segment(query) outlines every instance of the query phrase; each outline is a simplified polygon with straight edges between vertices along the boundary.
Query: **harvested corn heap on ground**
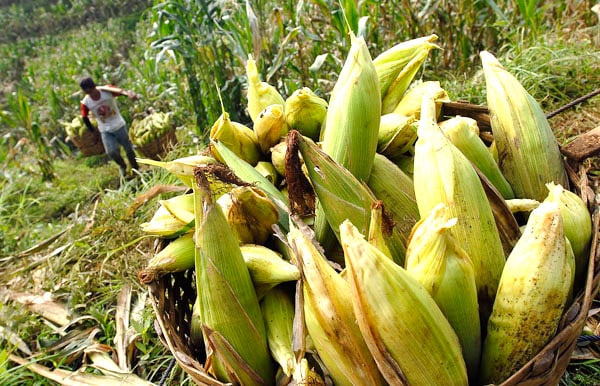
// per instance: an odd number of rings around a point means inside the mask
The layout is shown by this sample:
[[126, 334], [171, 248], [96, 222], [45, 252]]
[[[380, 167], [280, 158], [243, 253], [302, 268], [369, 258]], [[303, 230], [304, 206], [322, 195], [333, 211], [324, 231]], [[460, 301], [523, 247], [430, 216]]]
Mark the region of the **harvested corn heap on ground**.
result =
[[[570, 192], [563, 162], [551, 130], [538, 104], [489, 52], [481, 53], [494, 141], [490, 147], [480, 139], [476, 121], [462, 117], [441, 117], [441, 104], [450, 99], [439, 83], [413, 80], [438, 38], [433, 35], [398, 44], [372, 60], [364, 40], [351, 35], [351, 48], [328, 101], [303, 86], [286, 99], [272, 86], [260, 80], [254, 58], [248, 57], [248, 110], [253, 120], [253, 128], [231, 121], [226, 110], [212, 127], [207, 154], [166, 162], [139, 160], [174, 172], [192, 191], [161, 202], [154, 217], [142, 226], [147, 233], [172, 240], [139, 275], [145, 284], [174, 271], [195, 269], [197, 294], [190, 326], [194, 348], [207, 353], [201, 372], [220, 382], [247, 385], [273, 384], [454, 385], [501, 383], [534, 357], [555, 334], [561, 317], [583, 285], [592, 235], [590, 214], [582, 199]], [[527, 199], [527, 208], [512, 202]]]

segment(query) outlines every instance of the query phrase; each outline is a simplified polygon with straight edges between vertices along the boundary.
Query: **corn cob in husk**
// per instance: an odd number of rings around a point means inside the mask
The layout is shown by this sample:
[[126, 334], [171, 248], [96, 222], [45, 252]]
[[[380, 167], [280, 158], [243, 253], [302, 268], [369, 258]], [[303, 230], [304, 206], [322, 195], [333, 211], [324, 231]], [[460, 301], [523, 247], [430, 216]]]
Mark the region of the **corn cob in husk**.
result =
[[467, 372], [457, 336], [430, 294], [402, 268], [365, 240], [362, 234], [349, 221], [345, 221], [340, 227], [348, 280], [355, 317], [369, 349], [388, 384], [399, 385], [430, 385], [434, 382], [440, 385], [467, 385]]
[[577, 288], [581, 288], [585, 280], [587, 269], [592, 236], [592, 222], [590, 213], [583, 201], [579, 196], [572, 192], [564, 189], [561, 185], [557, 185], [553, 183], [548, 183], [547, 187], [549, 191], [547, 198], [543, 201], [549, 201], [556, 202], [559, 206], [563, 221], [565, 235], [568, 239], [573, 250], [575, 262], [575, 281]]
[[261, 244], [245, 244], [240, 246], [242, 254], [256, 290], [259, 300], [267, 292], [277, 285], [284, 282], [293, 281], [300, 279], [300, 273], [297, 267], [283, 258], [281, 254]]
[[497, 148], [500, 169], [513, 189], [516, 198], [526, 198], [543, 201], [547, 194], [546, 183], [553, 182], [561, 185], [568, 189], [569, 185], [561, 154], [551, 128], [539, 104], [524, 88], [516, 78], [507, 71], [503, 67], [491, 53], [484, 51], [480, 53], [485, 77], [487, 94], [487, 102], [490, 113], [490, 121], [492, 130]]
[[247, 109], [253, 123], [259, 115], [267, 106], [275, 104], [284, 105], [285, 101], [284, 99], [274, 87], [266, 82], [261, 81], [256, 63], [253, 57], [249, 53], [246, 65], [246, 72], [248, 83], [247, 96], [248, 104]]
[[457, 242], [447, 231], [458, 222], [456, 218], [448, 219], [445, 213], [446, 209], [443, 203], [434, 208], [428, 216], [415, 225], [407, 248], [406, 261], [406, 270], [413, 277], [428, 291], [436, 302], [458, 336], [470, 381], [476, 381], [479, 369], [481, 350], [481, 341], [480, 322], [474, 269], [470, 258]]
[[271, 147], [277, 144], [286, 136], [288, 129], [288, 125], [284, 113], [284, 106], [279, 104], [268, 105], [264, 110], [263, 109], [254, 121], [253, 128], [257, 138], [257, 141], [263, 154], [268, 154]]
[[407, 116], [412, 116], [418, 119], [420, 118], [421, 104], [422, 98], [427, 94], [432, 95], [435, 102], [436, 110], [435, 118], [437, 118], [441, 112], [442, 102], [450, 101], [449, 97], [445, 89], [442, 88], [439, 81], [425, 81], [416, 83], [409, 89], [406, 92], [395, 108], [391, 113]]
[[324, 125], [327, 112], [328, 104], [324, 99], [319, 97], [309, 87], [303, 87], [293, 92], [285, 101], [285, 119], [290, 129], [296, 130], [308, 137], [314, 140], [318, 140], [320, 136], [322, 128]]
[[392, 112], [408, 88], [418, 70], [419, 70], [427, 57], [431, 49], [440, 47], [433, 43], [438, 39], [437, 35], [433, 34], [426, 36], [409, 40], [398, 44], [386, 50], [377, 56], [373, 61], [378, 77], [381, 89], [382, 109], [382, 114], [386, 114]]
[[[288, 148], [290, 152], [297, 148], [303, 159], [306, 167], [308, 178], [322, 208], [326, 220], [339, 241], [339, 226], [344, 220], [350, 219], [365, 235], [368, 231], [372, 206], [377, 199], [368, 187], [317, 147], [311, 140], [302, 136], [296, 131], [290, 131], [288, 138]], [[391, 227], [383, 236], [394, 260], [400, 263], [404, 262], [405, 246], [402, 235], [397, 227]], [[290, 189], [295, 188], [298, 178], [304, 178], [303, 174], [296, 169], [295, 173], [289, 173], [286, 177]], [[289, 201], [306, 201], [302, 191], [295, 193], [289, 192], [296, 195]], [[329, 257], [333, 260], [341, 263], [341, 257], [332, 253]]]
[[193, 186], [193, 176], [194, 168], [198, 166], [217, 164], [217, 160], [211, 156], [205, 155], [194, 155], [176, 159], [171, 161], [159, 161], [151, 159], [141, 158], [137, 158], [137, 162], [141, 164], [145, 164], [160, 167], [168, 171], [178, 177], [184, 184], [190, 188]]
[[272, 233], [272, 227], [278, 220], [279, 216], [278, 209], [263, 190], [250, 186], [240, 186], [232, 189], [218, 198], [217, 203], [221, 208], [233, 233], [240, 244], [264, 244]]
[[420, 215], [415, 196], [413, 180], [391, 161], [382, 155], [376, 154], [371, 174], [367, 184], [370, 189], [379, 200], [383, 201], [386, 212], [397, 229], [403, 243], [406, 246], [413, 227], [419, 219]]
[[431, 96], [425, 96], [418, 128], [419, 137], [415, 145], [414, 178], [415, 195], [421, 216], [427, 216], [434, 207], [441, 203], [448, 207], [448, 217], [457, 217], [458, 223], [449, 230], [450, 234], [458, 240], [473, 262], [478, 291], [478, 296], [482, 324], [486, 320], [491, 309], [505, 260], [505, 255], [492, 211], [481, 182], [470, 162], [444, 135], [435, 120], [436, 113], [434, 101]]
[[327, 259], [313, 242], [313, 237], [309, 229], [293, 227], [288, 234], [288, 239], [295, 253], [301, 271], [305, 321], [307, 330], [321, 359], [329, 372], [333, 382], [337, 385], [385, 385], [383, 379], [365, 343], [362, 335], [356, 323], [351, 301], [348, 283], [329, 264]]
[[416, 119], [412, 116], [406, 116], [398, 114], [390, 113], [381, 116], [378, 134], [378, 143], [377, 152], [391, 158], [403, 155], [413, 147], [417, 138]]
[[443, 132], [450, 140], [488, 179], [501, 194], [503, 198], [508, 199], [514, 198], [514, 193], [510, 185], [500, 170], [492, 155], [478, 135], [478, 130], [476, 121], [467, 117], [454, 117], [439, 123], [439, 125]]
[[572, 254], [568, 254], [560, 209], [555, 202], [544, 202], [531, 213], [522, 236], [507, 259], [489, 321], [483, 347], [481, 366], [481, 384], [502, 382], [539, 352], [555, 333], [573, 283], [572, 266]]
[[292, 347], [293, 343], [293, 325], [295, 313], [295, 308], [293, 300], [287, 292], [282, 287], [274, 287], [265, 293], [260, 303], [267, 333], [269, 349], [273, 358], [279, 365], [286, 376], [291, 377], [294, 371], [296, 360], [294, 352]]
[[[333, 160], [347, 169], [360, 181], [366, 181], [370, 174], [377, 147], [378, 134], [381, 112], [381, 97], [378, 77], [365, 41], [362, 37], [357, 37], [351, 33], [351, 48], [334, 87], [332, 91], [327, 112], [325, 126], [321, 133], [321, 147]], [[330, 229], [323, 211], [319, 203], [316, 210], [314, 228], [319, 242], [329, 251], [335, 243], [333, 233], [338, 231]]]
[[220, 380], [246, 385], [272, 384], [274, 377], [274, 368], [268, 349], [264, 322], [255, 290], [238, 242], [234, 236], [220, 207], [212, 200], [207, 180], [202, 172], [196, 173], [197, 184], [194, 188], [196, 224], [195, 239], [195, 254], [196, 286], [198, 293], [197, 306], [192, 317], [192, 334], [202, 335], [206, 345], [212, 350], [207, 360], [208, 371]]

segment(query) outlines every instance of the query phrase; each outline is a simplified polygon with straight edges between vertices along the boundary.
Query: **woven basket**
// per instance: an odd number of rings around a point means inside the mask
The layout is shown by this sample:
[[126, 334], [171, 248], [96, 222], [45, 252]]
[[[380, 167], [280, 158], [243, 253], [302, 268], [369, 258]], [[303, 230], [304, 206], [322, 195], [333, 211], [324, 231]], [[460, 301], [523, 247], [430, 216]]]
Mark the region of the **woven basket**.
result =
[[[563, 315], [556, 335], [539, 353], [504, 382], [500, 386], [539, 386], [556, 385], [565, 372], [582, 331], [591, 305], [600, 285], [600, 252], [598, 243], [600, 216], [594, 194], [589, 185], [589, 180], [585, 169], [581, 163], [567, 160], [566, 164], [572, 190], [581, 196], [592, 215], [593, 227], [593, 237], [588, 264], [588, 271], [586, 280], [573, 302]], [[196, 297], [194, 271], [190, 270], [185, 272], [165, 275], [149, 284], [150, 298], [156, 315], [157, 329], [162, 343], [169, 349], [180, 366], [199, 385], [225, 385], [208, 374], [204, 368], [203, 363], [207, 358], [203, 347], [193, 347], [190, 338], [190, 325], [192, 309]], [[164, 241], [158, 241], [156, 248], [157, 252], [164, 247]], [[485, 115], [474, 118], [482, 122], [485, 131]], [[462, 111], [459, 115], [470, 116], [467, 112]], [[480, 107], [477, 114], [481, 114]]]
[[165, 156], [173, 147], [177, 143], [176, 130], [173, 126], [173, 128], [166, 132], [165, 134], [151, 142], [145, 145], [137, 146], [137, 150], [145, 157], [157, 160]]
[[70, 137], [70, 139], [80, 151], [84, 156], [90, 156], [104, 154], [105, 150], [102, 142], [100, 132], [97, 130], [92, 131], [86, 130], [82, 136]]

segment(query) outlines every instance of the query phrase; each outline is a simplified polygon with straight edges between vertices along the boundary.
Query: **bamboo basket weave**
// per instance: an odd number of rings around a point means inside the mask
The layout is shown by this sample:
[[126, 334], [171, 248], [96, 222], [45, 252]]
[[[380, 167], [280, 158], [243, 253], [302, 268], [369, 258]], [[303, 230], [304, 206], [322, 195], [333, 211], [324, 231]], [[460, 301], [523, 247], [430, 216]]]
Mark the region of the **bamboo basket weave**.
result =
[[[501, 386], [545, 386], [558, 384], [568, 366], [584, 326], [589, 310], [600, 285], [600, 252], [598, 243], [600, 216], [594, 192], [590, 186], [591, 182], [581, 160], [574, 161], [567, 158], [566, 165], [571, 185], [571, 190], [579, 195], [586, 204], [592, 217], [593, 235], [585, 284], [580, 285], [577, 295], [562, 317], [556, 334], [538, 354], [501, 384]], [[162, 343], [170, 350], [178, 364], [199, 385], [225, 385], [206, 372], [203, 364], [206, 359], [204, 348], [195, 346], [191, 343], [190, 330], [192, 309], [196, 296], [194, 270], [165, 275], [148, 284], [151, 302], [156, 316], [156, 327]], [[462, 111], [463, 116], [473, 116], [485, 128], [486, 115], [479, 110], [477, 114], [469, 114]], [[164, 241], [158, 240], [156, 246], [157, 251], [164, 247]]]
[[98, 130], [91, 131], [86, 129], [82, 136], [69, 137], [73, 143], [80, 151], [84, 156], [90, 156], [104, 154], [105, 150], [101, 138], [101, 136]]
[[161, 136], [148, 144], [141, 146], [137, 146], [137, 150], [145, 157], [157, 160], [165, 156], [173, 147], [177, 143], [176, 130], [174, 127]]

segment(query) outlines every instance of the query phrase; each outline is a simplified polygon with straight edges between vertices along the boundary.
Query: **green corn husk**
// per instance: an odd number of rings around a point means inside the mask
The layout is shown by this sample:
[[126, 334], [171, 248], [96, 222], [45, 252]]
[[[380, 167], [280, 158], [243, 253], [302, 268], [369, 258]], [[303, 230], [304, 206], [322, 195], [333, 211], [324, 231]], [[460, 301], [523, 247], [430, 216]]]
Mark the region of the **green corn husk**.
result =
[[484, 51], [480, 53], [486, 84], [487, 96], [487, 102], [490, 113], [490, 122], [499, 157], [499, 167], [503, 174], [511, 185], [516, 198], [526, 198], [543, 201], [547, 194], [546, 183], [552, 182], [559, 184], [568, 189], [569, 185], [561, 154], [553, 132], [539, 104], [524, 88], [516, 78], [507, 71], [503, 67], [491, 53]]
[[[371, 213], [371, 207], [377, 199], [365, 184], [360, 181], [347, 170], [322, 151], [309, 139], [302, 136], [296, 131], [290, 131], [288, 138], [288, 149], [292, 149], [290, 142], [297, 147], [305, 163], [308, 177], [321, 206], [327, 221], [339, 241], [339, 226], [345, 219], [350, 219], [363, 233], [367, 234]], [[384, 236], [386, 243], [392, 254], [394, 261], [404, 262], [405, 247], [398, 227], [393, 227]], [[294, 184], [293, 178], [285, 176], [290, 186]], [[331, 255], [331, 259], [336, 260], [336, 256]]]
[[304, 312], [307, 330], [322, 361], [329, 372], [335, 385], [383, 385], [384, 382], [357, 326], [352, 308], [348, 283], [330, 266], [326, 258], [313, 243], [310, 229], [293, 227], [288, 234], [288, 241], [295, 252], [301, 273], [304, 304]]
[[408, 273], [423, 285], [432, 296], [458, 336], [470, 381], [476, 381], [479, 369], [481, 350], [481, 329], [478, 309], [477, 292], [474, 269], [470, 258], [457, 242], [447, 231], [458, 222], [456, 218], [447, 220], [443, 203], [432, 210], [430, 214], [415, 226], [407, 248], [406, 261], [406, 269]]
[[232, 189], [228, 192], [222, 195], [217, 201], [222, 210], [233, 233], [240, 244], [264, 244], [273, 233], [272, 226], [278, 221], [279, 215], [277, 207], [271, 200], [263, 190], [250, 186], [240, 186]]
[[382, 155], [376, 154], [371, 175], [368, 181], [367, 185], [378, 199], [383, 201], [386, 212], [390, 215], [401, 237], [403, 245], [407, 245], [408, 239], [413, 227], [420, 217], [414, 191], [414, 185], [412, 179], [391, 161]]
[[417, 119], [420, 119], [421, 102], [424, 95], [431, 94], [435, 102], [436, 110], [435, 118], [439, 116], [441, 111], [442, 103], [450, 101], [450, 99], [446, 91], [441, 86], [439, 81], [425, 81], [423, 82], [415, 83], [404, 95], [403, 97], [392, 112], [396, 114], [407, 116], [413, 116]]
[[414, 176], [414, 186], [416, 199], [420, 214], [425, 217], [437, 204], [444, 203], [448, 209], [448, 217], [458, 218], [458, 223], [448, 231], [457, 240], [472, 260], [476, 275], [480, 313], [480, 321], [484, 324], [490, 312], [505, 261], [505, 256], [502, 244], [491, 207], [479, 177], [469, 160], [445, 137], [435, 120], [435, 105], [432, 96], [425, 96], [418, 129], [419, 137], [415, 145]]
[[[237, 122], [231, 121], [227, 112], [223, 111], [221, 115], [211, 128], [209, 135], [211, 141], [217, 141], [221, 142], [242, 159], [254, 167], [262, 155], [256, 134], [253, 130], [246, 126]], [[223, 162], [225, 161], [219, 158], [219, 161]], [[214, 156], [218, 159], [217, 155]]]
[[391, 158], [399, 156], [405, 153], [414, 146], [414, 142], [417, 140], [416, 119], [412, 116], [408, 117], [403, 115], [390, 113], [381, 116], [380, 125], [378, 135], [378, 143], [377, 152]]
[[259, 75], [255, 60], [253, 58], [249, 53], [246, 65], [246, 73], [248, 81], [247, 100], [248, 98], [248, 112], [253, 122], [266, 107], [274, 104], [285, 105], [285, 100], [274, 87], [265, 82], [261, 81]]
[[381, 104], [378, 78], [366, 44], [362, 37], [356, 37], [351, 33], [351, 49], [332, 91], [323, 132], [321, 145], [324, 152], [337, 162], [346, 168], [361, 181], [366, 181], [369, 177], [377, 147], [377, 141], [381, 112]]
[[253, 125], [253, 129], [256, 134], [258, 143], [263, 154], [268, 154], [271, 147], [280, 142], [286, 135], [288, 131], [288, 125], [284, 113], [284, 106], [282, 105], [277, 104], [267, 106], [256, 118]]
[[473, 126], [477, 127], [477, 123], [474, 119], [466, 117], [454, 117], [439, 123], [439, 125], [443, 132], [450, 140], [488, 179], [500, 193], [504, 199], [514, 199], [514, 193], [510, 185], [500, 170], [492, 155], [478, 135], [478, 129], [473, 129]]
[[243, 257], [255, 287], [259, 300], [267, 292], [278, 284], [285, 282], [299, 280], [300, 278], [300, 273], [297, 267], [283, 258], [279, 253], [263, 245], [251, 244], [245, 244], [240, 246]]
[[203, 155], [194, 155], [192, 156], [184, 157], [170, 161], [158, 161], [150, 159], [141, 158], [137, 158], [137, 162], [141, 164], [145, 164], [160, 167], [175, 175], [187, 186], [191, 188], [193, 185], [193, 178], [194, 168], [198, 166], [216, 164], [217, 160], [211, 156]]
[[275, 287], [265, 293], [261, 301], [261, 309], [265, 323], [267, 334], [269, 349], [273, 358], [280, 366], [284, 374], [290, 378], [293, 374], [296, 361], [294, 352], [292, 348], [293, 336], [293, 327], [295, 312], [294, 302], [285, 290], [279, 287]]
[[421, 67], [431, 49], [440, 47], [433, 43], [439, 38], [436, 34], [426, 36], [409, 40], [398, 44], [386, 50], [376, 57], [373, 61], [378, 77], [381, 90], [382, 110], [382, 114], [386, 114], [392, 111], [398, 103], [408, 88], [416, 73]]
[[148, 262], [145, 268], [138, 272], [138, 277], [141, 283], [148, 284], [156, 280], [161, 276], [168, 273], [180, 272], [194, 267], [195, 261], [195, 245], [193, 239], [193, 233], [190, 232], [175, 239], [152, 257]]
[[324, 99], [319, 97], [308, 87], [302, 87], [291, 94], [285, 101], [285, 119], [290, 128], [298, 131], [304, 135], [314, 140], [318, 140], [320, 136], [322, 128], [324, 125], [327, 112], [328, 104]]
[[[331, 94], [324, 128], [321, 133], [323, 151], [335, 161], [347, 169], [360, 181], [366, 181], [370, 174], [376, 149], [381, 111], [381, 97], [378, 77], [369, 52], [364, 39], [351, 33], [351, 48]], [[330, 229], [320, 204], [318, 203], [314, 221], [314, 228], [317, 235], [317, 239], [328, 251], [335, 246], [334, 230]]]
[[549, 191], [546, 201], [556, 202], [559, 206], [563, 221], [565, 235], [569, 241], [574, 255], [575, 263], [575, 282], [578, 288], [585, 284], [592, 237], [592, 222], [590, 212], [581, 198], [573, 192], [564, 189], [561, 185], [557, 185], [549, 182], [546, 186]]
[[574, 264], [568, 261], [571, 256], [567, 251], [562, 218], [558, 205], [553, 202], [544, 202], [531, 213], [522, 236], [507, 259], [492, 312], [487, 329], [487, 335], [484, 341], [481, 365], [481, 384], [501, 383], [538, 353], [555, 334], [571, 288], [573, 276], [571, 270]]
[[143, 232], [153, 235], [165, 238], [176, 238], [188, 232], [194, 231], [194, 222], [186, 223], [175, 217], [163, 206], [161, 205], [156, 211], [150, 221], [142, 223], [140, 226]]
[[198, 291], [198, 304], [192, 317], [192, 336], [201, 332], [208, 347], [213, 349], [207, 361], [208, 371], [221, 381], [239, 382], [245, 385], [273, 384], [274, 370], [267, 344], [266, 332], [257, 296], [239, 245], [220, 207], [212, 200], [206, 178], [202, 173], [196, 173], [197, 184], [194, 188], [196, 224], [195, 241], [196, 245], [195, 252], [196, 287]]
[[467, 373], [457, 336], [430, 294], [400, 266], [396, 264], [364, 239], [363, 235], [349, 221], [345, 221], [340, 228], [346, 264], [347, 275], [355, 317], [369, 349], [386, 381], [391, 385], [467, 385]]

